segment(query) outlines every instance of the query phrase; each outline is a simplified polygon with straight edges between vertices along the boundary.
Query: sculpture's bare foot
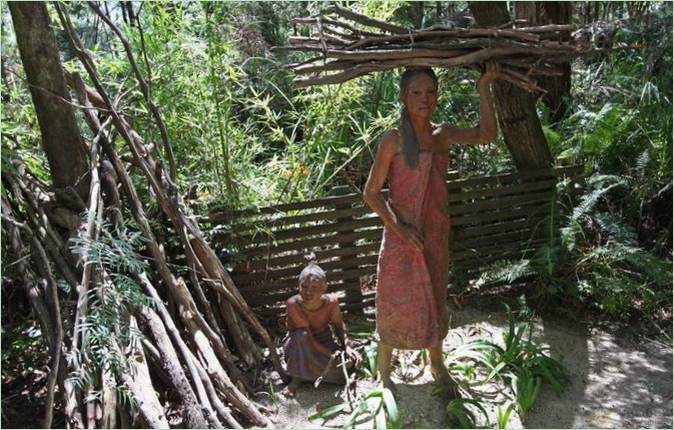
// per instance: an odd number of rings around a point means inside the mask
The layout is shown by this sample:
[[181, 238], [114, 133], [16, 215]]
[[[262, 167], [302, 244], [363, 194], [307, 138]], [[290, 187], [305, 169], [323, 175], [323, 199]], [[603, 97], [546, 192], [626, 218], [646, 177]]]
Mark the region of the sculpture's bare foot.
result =
[[285, 397], [290, 398], [295, 396], [297, 390], [301, 384], [302, 381], [298, 378], [293, 377], [290, 383], [282, 390], [281, 395], [282, 393]]
[[440, 368], [434, 366], [431, 368], [431, 372], [435, 381], [437, 385], [437, 389], [440, 395], [447, 400], [455, 399], [460, 397], [458, 386], [454, 380], [451, 377], [447, 369], [443, 366]]

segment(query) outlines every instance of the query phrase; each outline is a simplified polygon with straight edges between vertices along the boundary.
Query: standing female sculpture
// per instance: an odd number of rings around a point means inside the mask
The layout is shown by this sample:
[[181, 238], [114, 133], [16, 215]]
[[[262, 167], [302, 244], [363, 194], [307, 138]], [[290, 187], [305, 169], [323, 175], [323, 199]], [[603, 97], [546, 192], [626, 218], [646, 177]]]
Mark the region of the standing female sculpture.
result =
[[[376, 299], [377, 329], [380, 339], [378, 353], [378, 366], [380, 378], [385, 387], [394, 388], [390, 380], [392, 349], [430, 349], [431, 371], [436, 382], [454, 389], [453, 383], [443, 362], [442, 342], [448, 331], [449, 320], [446, 299], [448, 285], [449, 255], [448, 243], [449, 225], [446, 180], [449, 146], [453, 144], [487, 144], [496, 141], [497, 131], [490, 83], [500, 75], [497, 64], [488, 63], [486, 71], [477, 83], [480, 96], [480, 127], [464, 129], [453, 127], [447, 124], [435, 125], [430, 121], [437, 104], [438, 81], [431, 68], [408, 69], [404, 72], [400, 85], [400, 97], [404, 106], [401, 117], [401, 128], [387, 131], [382, 138], [364, 190], [364, 200], [382, 220], [385, 226], [379, 255]], [[380, 192], [387, 179], [389, 186], [389, 197], [387, 202]]]

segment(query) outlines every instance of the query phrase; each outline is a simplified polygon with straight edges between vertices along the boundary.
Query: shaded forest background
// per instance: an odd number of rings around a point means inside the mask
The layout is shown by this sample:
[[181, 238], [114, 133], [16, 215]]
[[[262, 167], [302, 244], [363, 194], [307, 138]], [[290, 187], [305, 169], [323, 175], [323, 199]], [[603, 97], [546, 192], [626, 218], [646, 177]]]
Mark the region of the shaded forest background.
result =
[[[296, 90], [286, 66], [306, 59], [299, 53], [270, 52], [271, 47], [286, 44], [289, 35], [308, 35], [308, 28], [291, 23], [293, 17], [317, 15], [326, 2], [105, 2], [100, 8], [124, 31], [163, 118], [176, 164], [175, 184], [190, 217], [198, 222], [206, 239], [221, 227], [207, 224], [209, 210], [258, 207], [331, 195], [335, 186], [360, 192], [383, 130], [396, 125], [399, 116], [398, 71], [382, 72], [337, 85]], [[650, 321], [658, 327], [671, 318], [672, 172], [672, 4], [668, 2], [574, 2], [571, 23], [616, 22], [611, 44], [645, 44], [644, 49], [616, 51], [571, 62], [571, 87], [561, 113], [552, 114], [541, 99], [535, 107], [555, 164], [584, 163], [589, 186], [580, 206], [559, 226], [561, 239], [549, 247], [555, 251], [541, 261], [503, 262], [486, 272], [477, 285], [501, 278], [512, 281], [526, 275], [544, 302], [570, 304], [571, 312], [589, 312], [607, 320]], [[27, 299], [19, 256], [7, 241], [7, 228], [3, 222], [2, 261], [2, 426], [37, 426], [38, 414], [26, 412], [26, 404], [46, 402], [48, 370], [53, 355]], [[2, 1], [2, 171], [25, 177], [50, 196], [53, 178], [43, 148], [43, 139], [21, 60], [7, 3]], [[64, 6], [81, 41], [95, 61], [102, 83], [129, 124], [150, 146], [161, 147], [161, 131], [136, 80], [118, 36], [83, 2]], [[468, 2], [340, 2], [369, 16], [415, 29], [450, 22], [462, 27], [474, 24]], [[435, 120], [463, 127], [476, 126], [478, 110], [475, 70], [439, 70], [440, 98]], [[122, 274], [147, 269], [149, 256], [138, 226], [129, 221], [124, 229], [102, 228], [111, 232], [110, 241], [98, 241], [100, 265], [108, 272]], [[118, 135], [112, 141], [128, 170], [151, 227], [170, 256], [179, 254], [182, 245], [153, 191], [133, 161], [132, 154]], [[135, 282], [121, 280], [92, 302], [91, 328], [90, 336], [107, 336], [113, 325], [129, 323], [104, 312], [104, 308], [127, 309], [130, 316], [139, 302], [152, 302]], [[498, 144], [485, 147], [456, 146], [450, 153], [453, 167], [466, 176], [515, 171], [511, 156], [500, 136]], [[74, 51], [52, 4], [48, 8], [63, 66], [71, 72], [78, 72], [93, 86]], [[76, 297], [63, 279], [56, 279], [65, 319], [73, 325]], [[178, 257], [169, 263], [172, 270], [189, 280], [188, 263]], [[75, 116], [87, 143], [95, 139], [80, 109]], [[3, 174], [2, 196], [21, 212], [22, 205], [8, 194], [11, 187]], [[106, 246], [119, 249], [126, 262], [106, 261]], [[85, 253], [85, 241], [67, 243], [74, 255]], [[260, 357], [237, 367], [246, 373], [252, 363], [269, 363]], [[129, 343], [134, 333], [127, 328], [118, 340]], [[103, 355], [91, 351], [92, 370]], [[54, 419], [58, 427], [64, 424], [61, 408]], [[235, 416], [246, 425], [252, 419]], [[31, 211], [23, 211], [27, 222]]]

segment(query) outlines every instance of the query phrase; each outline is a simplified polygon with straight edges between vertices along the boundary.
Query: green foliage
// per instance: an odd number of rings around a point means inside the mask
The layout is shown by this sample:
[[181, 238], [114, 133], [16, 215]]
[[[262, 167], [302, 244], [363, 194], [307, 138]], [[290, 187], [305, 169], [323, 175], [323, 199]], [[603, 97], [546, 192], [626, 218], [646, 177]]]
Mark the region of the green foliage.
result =
[[349, 324], [349, 337], [352, 339], [359, 339], [367, 342], [364, 347], [362, 356], [363, 360], [360, 366], [355, 369], [365, 377], [371, 379], [375, 379], [377, 375], [378, 342], [375, 338], [375, 327], [372, 323], [367, 322], [363, 323]]
[[482, 413], [486, 421], [488, 422], [488, 416], [485, 409], [479, 401], [472, 399], [466, 399], [460, 398], [458, 399], [454, 399], [449, 402], [446, 407], [446, 412], [453, 428], [472, 429], [477, 427], [476, 423], [477, 421], [474, 411], [467, 407], [467, 405], [473, 405], [478, 411]]
[[319, 420], [317, 419], [327, 420], [342, 413], [347, 411], [349, 404], [345, 402], [330, 406], [323, 409], [321, 411], [309, 416], [308, 419], [310, 421]]
[[392, 428], [390, 429], [400, 428], [400, 418], [396, 402], [390, 390], [385, 387], [380, 390], [374, 390], [366, 394], [355, 407], [344, 424], [342, 428], [355, 428], [355, 424], [360, 421], [366, 420], [369, 424], [369, 428], [383, 429]]
[[[483, 384], [495, 380], [510, 388], [519, 407], [520, 416], [524, 416], [534, 404], [542, 384], [548, 385], [560, 394], [568, 380], [567, 374], [561, 363], [549, 355], [549, 348], [540, 345], [532, 340], [532, 330], [529, 322], [519, 320], [506, 304], [508, 319], [508, 330], [503, 332], [502, 344], [484, 340], [477, 340], [463, 344], [448, 355], [450, 362], [470, 361], [482, 367], [488, 372], [485, 378], [474, 383]], [[475, 423], [474, 415], [467, 413], [463, 404], [455, 401], [452, 405], [453, 415], [463, 428], [473, 428]], [[499, 423], [503, 418], [507, 423], [507, 417], [499, 416]], [[449, 370], [456, 370], [458, 366], [452, 365]]]
[[376, 378], [378, 369], [377, 365], [378, 359], [378, 343], [373, 340], [365, 347], [364, 354], [364, 361], [363, 365], [359, 368], [365, 375], [367, 377], [374, 379]]
[[539, 378], [534, 377], [531, 371], [526, 368], [522, 368], [519, 374], [510, 374], [512, 391], [515, 393], [516, 400], [519, 407], [520, 416], [524, 416], [534, 405], [539, 392], [542, 380]]
[[342, 403], [328, 407], [319, 412], [308, 417], [310, 421], [321, 419], [326, 420], [346, 411], [349, 415], [342, 427], [346, 429], [351, 428], [355, 428], [356, 423], [367, 423], [368, 428], [385, 429], [395, 429], [400, 428], [401, 420], [397, 404], [393, 395], [388, 388], [383, 388], [370, 391], [359, 398], [352, 405], [347, 402]]
[[[143, 293], [141, 288], [133, 279], [132, 275], [148, 268], [148, 263], [138, 254], [144, 245], [144, 239], [132, 222], [128, 222], [114, 229], [106, 223], [100, 226], [102, 236], [97, 240], [74, 239], [71, 249], [73, 253], [86, 257], [87, 264], [93, 264], [109, 275], [109, 279], [94, 277], [86, 293], [87, 303], [86, 316], [75, 324], [75, 330], [82, 332], [82, 347], [73, 349], [66, 357], [67, 361], [81, 364], [79, 373], [69, 375], [72, 382], [81, 389], [98, 385], [93, 382], [106, 371], [117, 377], [123, 373], [134, 372], [133, 363], [125, 351], [139, 349], [143, 334], [129, 323], [133, 308], [140, 306], [153, 306], [154, 301]], [[120, 386], [119, 396], [129, 402], [134, 401]], [[101, 394], [94, 391], [93, 397]]]
[[[585, 192], [573, 208], [560, 208], [556, 205], [571, 200], [564, 190], [554, 198], [550, 213], [545, 223], [547, 242], [532, 255], [518, 260], [501, 260], [490, 265], [480, 276], [473, 286], [477, 288], [496, 283], [530, 280], [540, 294], [549, 298], [561, 298], [565, 304], [572, 300], [599, 310], [613, 317], [627, 319], [634, 316], [648, 318], [661, 306], [671, 307], [672, 266], [671, 261], [646, 250], [639, 243], [638, 233], [634, 227], [626, 223], [623, 215], [611, 209], [611, 203], [616, 201], [614, 195], [628, 187], [628, 180], [622, 176], [595, 174], [587, 179]], [[560, 212], [564, 214], [560, 223], [553, 222]]]
[[500, 405], [498, 406], [497, 411], [497, 425], [498, 429], [506, 429], [509, 421], [510, 415], [514, 409], [510, 403], [504, 411]]
[[590, 177], [587, 182], [590, 191], [588, 193], [584, 194], [579, 204], [573, 210], [571, 220], [576, 221], [583, 216], [595, 209], [599, 200], [615, 187], [627, 185], [625, 180], [615, 175], [604, 175], [598, 174]]
[[617, 29], [613, 44], [645, 44], [648, 48], [637, 50], [616, 50], [604, 56], [584, 61], [573, 61], [572, 95], [569, 99], [569, 115], [555, 128], [555, 138], [549, 139], [554, 153], [561, 157], [573, 156], [584, 160], [589, 171], [621, 177], [632, 192], [620, 201], [625, 219], [632, 225], [639, 223], [639, 212], [644, 200], [651, 196], [672, 180], [672, 59], [671, 4], [661, 3], [653, 6], [654, 25], [647, 27], [635, 20], [628, 26]]

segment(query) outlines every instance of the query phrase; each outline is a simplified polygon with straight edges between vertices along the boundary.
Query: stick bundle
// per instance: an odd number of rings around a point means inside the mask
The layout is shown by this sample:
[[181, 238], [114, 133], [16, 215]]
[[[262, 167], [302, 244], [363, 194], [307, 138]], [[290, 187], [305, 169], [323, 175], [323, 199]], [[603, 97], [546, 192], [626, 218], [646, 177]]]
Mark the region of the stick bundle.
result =
[[313, 33], [312, 37], [290, 37], [289, 46], [273, 47], [273, 51], [315, 52], [321, 55], [301, 63], [291, 65], [290, 69], [299, 77], [294, 82], [298, 88], [316, 85], [337, 84], [370, 73], [405, 66], [434, 67], [465, 67], [479, 70], [486, 61], [496, 61], [502, 65], [503, 78], [527, 90], [545, 92], [537, 84], [533, 76], [542, 75], [553, 76], [563, 74], [557, 64], [569, 61], [574, 58], [608, 51], [615, 27], [612, 23], [605, 26], [579, 27], [572, 25], [549, 25], [519, 28], [464, 28], [436, 25], [422, 29], [409, 29], [367, 17], [347, 9], [336, 6], [329, 9], [326, 15], [307, 18], [295, 18], [293, 22], [312, 26]]
[[[169, 428], [171, 410], [179, 410], [182, 421], [179, 425], [190, 428], [241, 428], [245, 426], [270, 427], [267, 409], [252, 400], [256, 381], [249, 375], [267, 363], [256, 337], [267, 347], [272, 365], [281, 377], [285, 377], [275, 342], [245, 301], [178, 193], [171, 142], [158, 106], [152, 100], [148, 78], [142, 74], [126, 36], [95, 3], [88, 4], [119, 38], [145, 102], [162, 138], [164, 160], [157, 157], [156, 147], [142, 139], [119, 106], [121, 95], [114, 99], [102, 82], [93, 57], [85, 49], [63, 4], [54, 5], [67, 41], [93, 86], [88, 85], [80, 74], [63, 71], [74, 94], [93, 137], [87, 146], [90, 184], [82, 214], [60, 207], [48, 185], [35, 178], [15, 150], [8, 158], [14, 168], [1, 170], [1, 231], [15, 260], [20, 280], [51, 350], [44, 428], [53, 427], [55, 404], [61, 404], [67, 428]], [[160, 228], [151, 225], [146, 200], [139, 196], [138, 182], [146, 184], [165, 221], [160, 225], [176, 236], [188, 267], [169, 252]], [[120, 249], [119, 243], [127, 239], [125, 221], [132, 219], [142, 243]], [[121, 140], [133, 158], [126, 163], [115, 140]], [[118, 266], [110, 262], [127, 258], [137, 262]], [[62, 280], [68, 285], [68, 294], [56, 283]], [[132, 169], [139, 174], [132, 181]]]

